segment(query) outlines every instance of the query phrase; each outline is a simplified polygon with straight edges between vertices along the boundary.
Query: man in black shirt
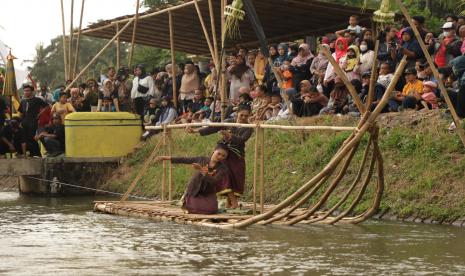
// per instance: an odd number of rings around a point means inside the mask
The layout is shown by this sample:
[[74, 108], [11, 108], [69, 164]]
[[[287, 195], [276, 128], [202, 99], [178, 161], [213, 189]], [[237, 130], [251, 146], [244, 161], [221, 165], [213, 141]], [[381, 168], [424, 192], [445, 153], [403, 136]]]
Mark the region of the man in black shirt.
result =
[[24, 95], [18, 110], [20, 114], [21, 120], [21, 124], [25, 134], [25, 139], [31, 156], [40, 156], [40, 152], [39, 147], [37, 143], [34, 139], [37, 131], [38, 125], [38, 119], [40, 115], [41, 108], [47, 107], [49, 105], [40, 98], [34, 97], [33, 92], [34, 88], [30, 85], [26, 84], [23, 87]]
[[47, 156], [52, 157], [65, 153], [65, 129], [62, 123], [60, 114], [54, 114], [52, 120], [53, 124], [44, 128], [46, 129], [39, 130], [38, 134], [35, 138], [36, 140], [40, 140], [45, 147], [47, 152]]

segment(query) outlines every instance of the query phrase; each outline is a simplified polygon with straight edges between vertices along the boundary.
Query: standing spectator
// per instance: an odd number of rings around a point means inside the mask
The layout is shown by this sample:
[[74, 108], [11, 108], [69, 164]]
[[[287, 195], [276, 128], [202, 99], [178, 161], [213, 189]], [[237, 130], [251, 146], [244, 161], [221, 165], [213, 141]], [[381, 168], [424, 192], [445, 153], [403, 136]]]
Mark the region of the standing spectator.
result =
[[254, 68], [256, 58], [256, 54], [253, 52], [249, 52], [247, 55], [247, 64], [250, 68]]
[[114, 82], [115, 91], [117, 92], [117, 97], [119, 109], [119, 111], [124, 112], [130, 112], [131, 110], [131, 102], [130, 95], [132, 88], [132, 82], [128, 80], [129, 76], [128, 68], [127, 67], [123, 67], [119, 69]]
[[254, 83], [255, 79], [253, 71], [245, 63], [245, 59], [238, 55], [235, 59], [235, 64], [229, 67], [227, 71], [228, 77], [230, 81], [230, 93], [229, 98], [233, 103], [237, 103], [239, 99], [239, 89], [242, 87], [250, 87]]
[[391, 67], [395, 67], [396, 63], [395, 61], [396, 57], [397, 44], [398, 44], [397, 38], [396, 33], [397, 35], [397, 30], [396, 28], [387, 26], [384, 30], [384, 31], [380, 33], [380, 42], [379, 49], [377, 55], [378, 60], [381, 62], [389, 62]]
[[413, 24], [414, 24], [418, 31], [423, 41], [424, 39], [425, 41], [426, 36], [428, 32], [425, 28], [424, 25], [425, 21], [425, 17], [423, 16], [413, 16], [412, 19]]
[[456, 35], [455, 27], [451, 22], [447, 22], [442, 26], [443, 32], [443, 37], [438, 42], [430, 44], [430, 47], [434, 47], [434, 52], [435, 54], [434, 61], [439, 68], [441, 68], [449, 66], [451, 60], [457, 56], [461, 55], [460, 48], [461, 48], [460, 39]]
[[296, 57], [292, 59], [291, 66], [291, 70], [293, 74], [293, 82], [296, 87], [303, 80], [310, 80], [311, 77], [310, 72], [310, 66], [314, 57], [310, 50], [310, 45], [304, 43], [299, 46], [298, 53]]
[[274, 66], [277, 67], [279, 67], [284, 64], [285, 61], [290, 61], [288, 54], [288, 45], [285, 43], [280, 43], [278, 46], [278, 55], [276, 58], [274, 62]]
[[[165, 86], [165, 91], [163, 95], [168, 97], [173, 98], [173, 78], [176, 84], [176, 95], [179, 96], [179, 88], [180, 90], [182, 76], [180, 68], [175, 64], [173, 65], [171, 64], [167, 64], [165, 67], [165, 71], [167, 72], [168, 76], [169, 77], [165, 78], [165, 83], [164, 88]], [[174, 65], [175, 76], [173, 77], [172, 73], [172, 69]]]
[[413, 30], [409, 26], [401, 31], [402, 43], [397, 45], [397, 51], [396, 62], [400, 61], [405, 54], [407, 57], [407, 61], [406, 68], [414, 68], [416, 60], [419, 59], [424, 58], [424, 55], [417, 40], [416, 39]]
[[47, 85], [41, 85], [39, 93], [35, 96], [40, 98], [44, 101], [49, 104], [49, 105], [53, 103], [53, 94], [48, 91]]
[[157, 126], [170, 124], [171, 123], [176, 119], [177, 114], [175, 109], [173, 105], [168, 97], [162, 97], [161, 101], [161, 105], [160, 116], [158, 121], [156, 124]]
[[68, 100], [68, 101], [73, 107], [76, 112], [82, 112], [84, 107], [83, 102], [84, 102], [84, 98], [80, 95], [79, 90], [79, 88], [72, 88], [71, 91], [71, 96]]
[[462, 25], [458, 28], [458, 32], [461, 42], [461, 46], [460, 51], [462, 55], [465, 55], [465, 24], [463, 25]]
[[133, 81], [133, 85], [131, 93], [131, 98], [133, 101], [134, 109], [136, 114], [140, 115], [142, 121], [144, 115], [144, 111], [147, 97], [154, 96], [154, 83], [152, 77], [146, 73], [144, 65], [140, 64], [135, 67], [134, 73], [135, 77]]
[[23, 90], [24, 94], [18, 110], [21, 118], [22, 119], [21, 124], [24, 131], [25, 137], [26, 142], [31, 156], [40, 156], [39, 147], [37, 143], [34, 139], [38, 126], [38, 120], [40, 113], [41, 108], [45, 108], [49, 105], [41, 99], [37, 97], [34, 97], [33, 93], [34, 89], [32, 85], [27, 84], [23, 86]]
[[195, 89], [196, 90], [200, 88], [200, 82], [199, 73], [196, 68], [192, 62], [188, 61], [185, 65], [184, 69], [184, 73], [181, 80], [181, 83], [179, 99], [180, 99], [179, 103], [179, 113], [182, 114], [187, 111], [187, 106], [193, 102]]
[[71, 103], [68, 102], [68, 98], [66, 93], [61, 93], [59, 101], [55, 103], [52, 107], [51, 111], [52, 117], [56, 114], [57, 114], [61, 116], [61, 122], [64, 123], [65, 118], [67, 114], [69, 114], [73, 112], [75, 112], [75, 110]]
[[84, 111], [95, 111], [97, 110], [98, 98], [99, 90], [98, 85], [95, 79], [91, 79], [87, 80], [87, 88], [84, 92], [84, 100], [85, 104], [84, 104], [87, 108], [86, 107]]

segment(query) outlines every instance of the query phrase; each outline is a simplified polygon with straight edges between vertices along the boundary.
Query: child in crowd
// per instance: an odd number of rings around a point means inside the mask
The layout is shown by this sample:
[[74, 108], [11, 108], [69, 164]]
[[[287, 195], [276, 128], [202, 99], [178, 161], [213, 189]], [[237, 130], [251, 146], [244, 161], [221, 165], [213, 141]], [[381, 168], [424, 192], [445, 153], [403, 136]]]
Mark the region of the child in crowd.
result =
[[116, 109], [111, 98], [112, 97], [104, 96], [103, 99], [102, 104], [100, 108], [100, 112], [116, 112]]
[[283, 63], [282, 67], [281, 65], [281, 70], [283, 77], [283, 78], [284, 81], [282, 89], [286, 89], [294, 87], [293, 84], [293, 74], [290, 69], [290, 62], [289, 60], [285, 60]]
[[420, 102], [423, 107], [427, 109], [438, 109], [438, 103], [435, 91], [437, 89], [437, 85], [436, 83], [431, 81], [428, 81], [423, 83], [423, 95], [422, 93]]
[[344, 108], [348, 103], [348, 97], [349, 93], [341, 78], [340, 77], [336, 77], [335, 82], [335, 86], [332, 92], [331, 92], [329, 101], [326, 107], [321, 110], [319, 114], [339, 114], [343, 113], [344, 109]]
[[360, 79], [360, 74], [359, 76], [358, 70], [360, 63], [360, 52], [358, 47], [354, 45], [353, 45], [351, 46], [350, 46], [347, 52], [347, 56], [344, 62], [343, 63], [342, 68], [345, 72], [349, 81], [353, 80], [354, 79]]
[[273, 94], [271, 97], [271, 101], [268, 105], [268, 107], [265, 113], [265, 119], [268, 120], [271, 118], [276, 117], [280, 111], [283, 107], [281, 96], [278, 94]]
[[194, 113], [192, 109], [192, 103], [189, 103], [187, 106], [186, 112], [177, 118], [176, 117], [175, 124], [181, 124], [190, 123], [193, 121], [194, 117]]
[[192, 112], [194, 113], [200, 110], [204, 105], [204, 99], [203, 94], [204, 94], [202, 89], [196, 89], [194, 92], [194, 97], [193, 102], [191, 106]]

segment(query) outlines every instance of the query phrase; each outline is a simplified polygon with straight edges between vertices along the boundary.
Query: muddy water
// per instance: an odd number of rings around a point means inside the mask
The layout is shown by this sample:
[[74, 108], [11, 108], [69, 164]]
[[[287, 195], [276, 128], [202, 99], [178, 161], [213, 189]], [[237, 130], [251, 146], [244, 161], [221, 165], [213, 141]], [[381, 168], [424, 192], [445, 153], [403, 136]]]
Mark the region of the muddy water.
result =
[[91, 211], [93, 198], [44, 199], [19, 196], [15, 193], [1, 192], [0, 197], [0, 274], [5, 275], [107, 275], [163, 275], [183, 274], [187, 275], [262, 274], [359, 275], [389, 274], [424, 275], [454, 274], [465, 275], [465, 229], [434, 225], [422, 225], [372, 221], [359, 226], [254, 227], [247, 230], [226, 231], [172, 223], [160, 223], [94, 213]]

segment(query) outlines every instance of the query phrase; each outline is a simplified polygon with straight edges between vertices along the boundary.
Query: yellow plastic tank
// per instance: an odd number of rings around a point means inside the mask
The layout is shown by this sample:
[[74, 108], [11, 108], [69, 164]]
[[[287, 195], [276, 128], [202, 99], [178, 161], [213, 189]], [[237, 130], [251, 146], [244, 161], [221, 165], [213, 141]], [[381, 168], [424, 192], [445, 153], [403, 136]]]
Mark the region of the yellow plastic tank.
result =
[[125, 112], [75, 112], [66, 116], [65, 121], [65, 129], [66, 157], [119, 157], [124, 156], [131, 152], [135, 146], [139, 143], [142, 132], [141, 123], [139, 116]]

